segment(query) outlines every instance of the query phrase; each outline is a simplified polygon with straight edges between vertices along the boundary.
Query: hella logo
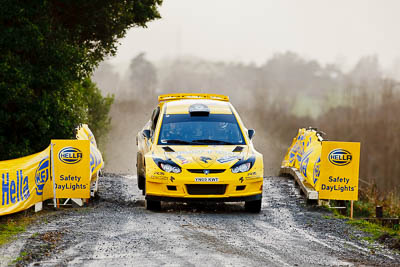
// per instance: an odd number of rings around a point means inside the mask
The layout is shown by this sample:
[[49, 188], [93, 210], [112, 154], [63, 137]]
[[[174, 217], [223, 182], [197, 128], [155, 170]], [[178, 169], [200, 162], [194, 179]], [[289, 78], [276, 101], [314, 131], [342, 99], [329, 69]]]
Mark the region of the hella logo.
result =
[[59, 152], [58, 157], [61, 162], [68, 164], [73, 164], [77, 163], [81, 161], [83, 156], [82, 152], [78, 149], [73, 147], [65, 147]]
[[348, 164], [352, 161], [352, 156], [350, 152], [346, 150], [342, 149], [334, 149], [329, 153], [328, 158], [331, 163], [338, 166], [344, 166]]
[[35, 178], [36, 188], [37, 195], [42, 195], [44, 186], [47, 181], [49, 177], [49, 158], [47, 157], [40, 162], [35, 174]]

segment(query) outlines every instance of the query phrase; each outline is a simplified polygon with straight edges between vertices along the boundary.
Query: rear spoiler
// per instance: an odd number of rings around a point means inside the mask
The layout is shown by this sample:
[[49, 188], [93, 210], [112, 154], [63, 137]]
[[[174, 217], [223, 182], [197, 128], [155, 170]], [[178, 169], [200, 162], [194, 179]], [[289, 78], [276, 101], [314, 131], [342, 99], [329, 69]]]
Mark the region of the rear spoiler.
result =
[[189, 99], [204, 99], [217, 100], [229, 102], [229, 97], [227, 96], [215, 94], [195, 94], [183, 93], [179, 93], [177, 94], [167, 94], [161, 95], [157, 98], [159, 102], [164, 102], [176, 100]]

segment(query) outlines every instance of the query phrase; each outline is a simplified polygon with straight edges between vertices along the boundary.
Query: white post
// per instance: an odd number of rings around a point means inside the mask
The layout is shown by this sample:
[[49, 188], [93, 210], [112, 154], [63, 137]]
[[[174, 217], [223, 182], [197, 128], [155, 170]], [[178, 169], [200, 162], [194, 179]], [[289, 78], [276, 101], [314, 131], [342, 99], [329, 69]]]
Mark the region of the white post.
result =
[[42, 210], [43, 208], [43, 202], [37, 202], [36, 204], [35, 202], [35, 206], [34, 209], [35, 207], [35, 212], [38, 212]]
[[54, 144], [52, 142], [51, 145], [51, 166], [52, 170], [53, 184], [53, 192], [54, 196], [53, 200], [54, 204], [54, 208], [58, 207], [57, 206], [56, 199], [56, 189], [55, 178], [54, 161], [54, 152], [53, 148]]

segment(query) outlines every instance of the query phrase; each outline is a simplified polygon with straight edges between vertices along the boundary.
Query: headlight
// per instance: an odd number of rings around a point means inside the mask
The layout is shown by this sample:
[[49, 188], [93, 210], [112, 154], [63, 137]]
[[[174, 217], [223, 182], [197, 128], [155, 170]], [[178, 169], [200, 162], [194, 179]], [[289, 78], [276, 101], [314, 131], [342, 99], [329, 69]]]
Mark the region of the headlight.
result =
[[171, 173], [181, 173], [181, 167], [170, 159], [166, 159], [166, 160], [160, 158], [154, 157], [153, 156], [154, 163], [161, 169], [166, 172]]
[[234, 164], [231, 168], [232, 173], [240, 173], [249, 171], [253, 166], [255, 162], [256, 159], [253, 155], [246, 160], [240, 160]]
[[161, 169], [165, 171], [165, 172], [174, 173], [180, 173], [181, 171], [181, 169], [177, 166], [173, 166], [169, 164], [164, 163], [160, 163], [160, 165]]
[[247, 163], [245, 163], [238, 166], [237, 167], [233, 167], [232, 169], [232, 173], [239, 173], [246, 172], [250, 169], [251, 165], [251, 163], [249, 162]]

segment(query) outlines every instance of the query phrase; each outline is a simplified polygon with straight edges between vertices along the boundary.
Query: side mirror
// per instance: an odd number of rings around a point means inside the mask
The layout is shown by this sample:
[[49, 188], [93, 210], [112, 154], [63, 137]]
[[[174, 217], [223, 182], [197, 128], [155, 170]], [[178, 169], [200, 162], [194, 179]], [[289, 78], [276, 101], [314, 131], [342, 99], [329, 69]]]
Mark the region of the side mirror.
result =
[[255, 134], [255, 130], [253, 129], [249, 129], [248, 132], [249, 139], [252, 139]]
[[143, 130], [142, 134], [143, 132], [143, 136], [144, 136], [148, 139], [152, 138], [151, 137], [151, 131], [147, 129], [145, 130]]

